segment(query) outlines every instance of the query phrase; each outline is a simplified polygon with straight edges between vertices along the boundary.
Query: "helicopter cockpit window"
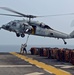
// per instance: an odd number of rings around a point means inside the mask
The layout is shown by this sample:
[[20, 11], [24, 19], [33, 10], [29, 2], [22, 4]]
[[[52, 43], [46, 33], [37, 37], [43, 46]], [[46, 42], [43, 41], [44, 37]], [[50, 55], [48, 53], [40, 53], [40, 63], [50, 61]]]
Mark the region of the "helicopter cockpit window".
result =
[[8, 25], [11, 25], [11, 22], [9, 22]]
[[46, 25], [44, 23], [40, 23], [40, 26], [43, 27]]
[[43, 24], [45, 23], [40, 23], [40, 27], [46, 28], [49, 29], [53, 29], [47, 25]]
[[16, 22], [12, 22], [12, 25], [15, 26], [16, 26]]
[[52, 28], [47, 25], [45, 25], [44, 28], [50, 29], [54, 30]]

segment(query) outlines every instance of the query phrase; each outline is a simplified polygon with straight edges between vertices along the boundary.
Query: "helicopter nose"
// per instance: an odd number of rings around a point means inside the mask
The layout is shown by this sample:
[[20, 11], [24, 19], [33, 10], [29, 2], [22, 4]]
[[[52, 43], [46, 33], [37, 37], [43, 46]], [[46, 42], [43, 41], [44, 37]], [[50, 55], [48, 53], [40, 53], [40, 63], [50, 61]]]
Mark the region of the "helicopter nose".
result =
[[6, 28], [5, 25], [2, 25], [2, 28], [5, 29]]
[[7, 29], [8, 30], [10, 26], [3, 25], [2, 27], [3, 29]]
[[10, 26], [6, 26], [6, 29], [9, 29]]

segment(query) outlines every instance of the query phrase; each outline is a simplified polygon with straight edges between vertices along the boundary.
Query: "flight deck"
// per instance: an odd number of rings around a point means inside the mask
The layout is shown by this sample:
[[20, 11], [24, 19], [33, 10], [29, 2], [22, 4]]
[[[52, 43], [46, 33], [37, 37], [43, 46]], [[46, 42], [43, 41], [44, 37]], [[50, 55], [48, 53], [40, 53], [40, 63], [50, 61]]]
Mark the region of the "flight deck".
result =
[[25, 55], [27, 54], [22, 54], [24, 55], [14, 52], [10, 52], [12, 53], [0, 53], [0, 75], [74, 75], [74, 65], [73, 65], [69, 63], [56, 61], [55, 59], [49, 59], [45, 57], [41, 57], [37, 55], [33, 55], [29, 54]]

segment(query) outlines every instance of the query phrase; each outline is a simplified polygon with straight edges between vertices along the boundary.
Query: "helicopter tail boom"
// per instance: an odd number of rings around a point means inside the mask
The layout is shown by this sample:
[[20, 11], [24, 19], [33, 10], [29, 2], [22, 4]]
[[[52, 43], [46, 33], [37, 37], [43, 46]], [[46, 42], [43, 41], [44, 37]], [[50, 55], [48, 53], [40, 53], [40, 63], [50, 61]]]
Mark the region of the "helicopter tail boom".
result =
[[70, 38], [74, 38], [74, 32], [73, 30], [70, 34]]

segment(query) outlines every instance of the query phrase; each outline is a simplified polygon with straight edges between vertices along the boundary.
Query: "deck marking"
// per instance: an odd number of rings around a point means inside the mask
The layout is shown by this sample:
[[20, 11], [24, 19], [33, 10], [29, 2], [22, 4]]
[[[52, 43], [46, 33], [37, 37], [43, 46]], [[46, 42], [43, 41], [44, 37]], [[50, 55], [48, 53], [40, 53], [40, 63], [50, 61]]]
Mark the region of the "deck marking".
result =
[[74, 66], [64, 66], [60, 68], [68, 68], [66, 69], [70, 68], [74, 68]]
[[36, 65], [37, 67], [42, 68], [40, 66]]
[[58, 69], [68, 74], [70, 74], [70, 73], [61, 69]]
[[[42, 62], [40, 62], [36, 60], [34, 60], [26, 56], [22, 55], [19, 54], [15, 52], [12, 52], [10, 53], [18, 57], [19, 58], [23, 59], [23, 60], [28, 62], [32, 64], [40, 66], [42, 69], [46, 69], [48, 71], [54, 73], [52, 74], [61, 75], [73, 75], [65, 71], [59, 69], [50, 65], [48, 65]], [[26, 60], [26, 58], [27, 58], [27, 59]]]
[[51, 74], [53, 74], [53, 73], [45, 69], [44, 70]]
[[23, 75], [41, 75], [45, 73], [34, 72], [33, 73], [25, 74]]
[[0, 65], [0, 68], [5, 68], [10, 67], [8, 68], [19, 67], [32, 67], [32, 65]]
[[74, 68], [74, 66], [66, 65], [53, 65], [61, 68]]

